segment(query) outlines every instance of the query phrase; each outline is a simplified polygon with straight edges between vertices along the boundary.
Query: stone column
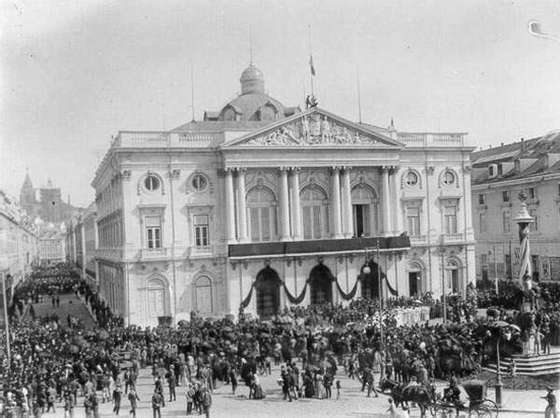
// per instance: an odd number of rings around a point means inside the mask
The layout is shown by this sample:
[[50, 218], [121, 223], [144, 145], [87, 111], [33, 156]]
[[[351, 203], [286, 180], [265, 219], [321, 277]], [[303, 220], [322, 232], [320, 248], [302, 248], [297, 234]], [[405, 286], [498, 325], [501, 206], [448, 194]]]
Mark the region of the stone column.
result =
[[345, 238], [350, 238], [354, 235], [353, 226], [353, 212], [351, 196], [350, 173], [350, 168], [345, 166], [342, 176], [342, 187], [341, 194], [342, 206], [343, 210], [342, 211], [343, 233]]
[[383, 235], [387, 236], [391, 235], [392, 230], [391, 225], [390, 202], [389, 172], [389, 167], [382, 167], [382, 207], [383, 231]]
[[286, 168], [280, 168], [280, 191], [281, 223], [281, 240], [284, 241], [290, 240], [290, 219], [289, 202], [288, 179], [288, 172]]
[[400, 195], [400, 185], [398, 179], [398, 174], [399, 168], [397, 167], [392, 170], [391, 175], [393, 193], [393, 202], [394, 206], [393, 213], [394, 214], [393, 225], [394, 230], [393, 235], [400, 235], [403, 231], [403, 218], [401, 202]]
[[292, 225], [292, 232], [294, 240], [299, 240], [303, 239], [301, 219], [300, 189], [299, 176], [299, 168], [293, 168], [291, 171], [291, 203]]
[[339, 171], [340, 171], [338, 167], [333, 167], [331, 172], [332, 190], [332, 195], [331, 202], [333, 210], [332, 212], [333, 214], [333, 238], [342, 238], [341, 223], [341, 212], [340, 189], [340, 184]]
[[236, 243], [235, 210], [235, 202], [233, 182], [233, 175], [232, 170], [228, 168], [225, 173], [226, 212], [227, 234], [228, 243]]
[[238, 170], [237, 183], [238, 181], [238, 192], [237, 196], [238, 202], [237, 209], [238, 207], [238, 238], [239, 242], [248, 242], [247, 225], [246, 202], [245, 175], [246, 169], [242, 168]]

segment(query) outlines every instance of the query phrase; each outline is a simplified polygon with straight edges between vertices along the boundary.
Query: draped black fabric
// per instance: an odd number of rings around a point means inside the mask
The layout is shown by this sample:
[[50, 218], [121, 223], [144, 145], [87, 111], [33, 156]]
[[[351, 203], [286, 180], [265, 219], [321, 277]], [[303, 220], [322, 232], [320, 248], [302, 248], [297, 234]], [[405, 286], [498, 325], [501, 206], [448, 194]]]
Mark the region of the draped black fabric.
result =
[[356, 294], [358, 287], [358, 286], [360, 279], [358, 278], [355, 283], [354, 287], [352, 289], [349, 293], [345, 293], [340, 286], [338, 282], [338, 280], [336, 280], [336, 284], [339, 292], [343, 300], [351, 300]]
[[283, 285], [285, 293], [290, 303], [293, 304], [297, 305], [301, 303], [304, 299], [306, 294], [306, 292], [308, 285], [308, 284], [307, 280], [299, 296], [295, 297], [291, 294], [287, 287], [285, 283]]
[[251, 300], [254, 287], [255, 287], [255, 283], [254, 282], [251, 286], [249, 293], [245, 299], [241, 302], [241, 308], [246, 308], [249, 304]]
[[394, 296], [398, 297], [398, 291], [393, 288], [390, 284], [386, 275], [384, 277], [385, 282], [390, 293]]

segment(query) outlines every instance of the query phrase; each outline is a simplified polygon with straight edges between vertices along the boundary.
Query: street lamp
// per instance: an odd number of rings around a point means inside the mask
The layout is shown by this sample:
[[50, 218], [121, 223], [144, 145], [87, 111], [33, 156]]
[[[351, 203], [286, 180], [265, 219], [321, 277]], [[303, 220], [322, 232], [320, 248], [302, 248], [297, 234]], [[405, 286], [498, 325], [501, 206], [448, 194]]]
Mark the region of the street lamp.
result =
[[6, 342], [6, 347], [8, 367], [7, 369], [9, 372], [11, 365], [11, 355], [10, 340], [9, 325], [7, 305], [6, 284], [6, 280], [8, 275], [5, 270], [0, 272], [2, 281], [3, 305], [3, 310], [5, 326]]
[[441, 278], [442, 292], [443, 314], [443, 322], [447, 324], [447, 305], [446, 296], [445, 273], [445, 267], [444, 260], [445, 250], [444, 241], [442, 235], [441, 240], [439, 247], [439, 251], [441, 256]]
[[498, 408], [502, 408], [502, 392], [503, 384], [501, 374], [500, 346], [500, 342], [502, 338], [506, 341], [510, 341], [512, 334], [511, 325], [506, 323], [502, 324], [501, 325], [499, 320], [497, 324], [498, 330], [498, 335], [496, 343], [496, 367], [497, 381], [495, 387], [495, 401]]
[[[379, 249], [380, 251], [379, 243], [379, 239], [376, 239], [376, 248], [375, 246], [377, 266], [376, 271], [376, 276], [378, 283], [379, 305], [379, 316], [380, 338], [380, 349], [381, 353], [380, 378], [383, 378], [384, 374], [385, 364], [386, 359], [385, 358], [384, 330], [383, 319], [383, 301], [382, 286], [380, 270], [379, 263]], [[371, 269], [369, 265], [369, 249], [365, 247], [365, 265], [363, 269], [363, 273], [367, 275], [371, 273]]]

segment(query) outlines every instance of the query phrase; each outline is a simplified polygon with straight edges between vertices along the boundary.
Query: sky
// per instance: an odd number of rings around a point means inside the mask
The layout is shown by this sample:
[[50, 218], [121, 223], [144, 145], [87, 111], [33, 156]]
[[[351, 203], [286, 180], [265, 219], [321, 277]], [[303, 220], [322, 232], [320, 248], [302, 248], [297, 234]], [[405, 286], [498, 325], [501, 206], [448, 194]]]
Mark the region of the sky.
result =
[[112, 138], [120, 130], [168, 130], [192, 119], [191, 90], [194, 86], [194, 116], [200, 120], [205, 109], [218, 110], [240, 92], [239, 76], [250, 60], [251, 44], [254, 62], [264, 73], [267, 92], [288, 106], [303, 105], [304, 94], [310, 90], [308, 58], [311, 50], [316, 71], [315, 88], [320, 107], [357, 122], [359, 87], [363, 121], [386, 127], [393, 116], [398, 131], [468, 132], [470, 145], [486, 147], [538, 136], [560, 127], [560, 43], [532, 36], [527, 29], [529, 20], [538, 19], [544, 31], [560, 36], [560, 1], [445, 0], [285, 0], [279, 1], [199, 0], [121, 1], [89, 0], [0, 0], [0, 188], [17, 197], [27, 169], [36, 188], [46, 184], [49, 177], [75, 205], [88, 206], [95, 194], [89, 183]]

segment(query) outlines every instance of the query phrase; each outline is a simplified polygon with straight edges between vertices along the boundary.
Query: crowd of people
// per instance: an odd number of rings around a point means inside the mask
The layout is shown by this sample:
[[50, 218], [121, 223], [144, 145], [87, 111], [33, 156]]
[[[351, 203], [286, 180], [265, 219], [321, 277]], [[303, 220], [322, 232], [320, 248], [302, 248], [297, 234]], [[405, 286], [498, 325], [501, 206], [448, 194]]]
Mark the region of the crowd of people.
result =
[[28, 309], [42, 297], [72, 291], [88, 305], [97, 323], [95, 330], [88, 330], [79, 324], [64, 326], [58, 318], [33, 318], [29, 315], [16, 315], [13, 319], [11, 364], [4, 356], [0, 371], [3, 377], [4, 410], [16, 417], [16, 410], [37, 417], [56, 408], [57, 402], [61, 402], [66, 416], [71, 416], [80, 396], [87, 416], [97, 416], [100, 402], [112, 402], [117, 415], [123, 399], [128, 400], [130, 414], [135, 416], [139, 396], [135, 389], [137, 376], [142, 368], [151, 367], [154, 385], [151, 401], [154, 416], [160, 416], [167, 402], [175, 402], [177, 388], [183, 387], [187, 414], [197, 411], [209, 417], [212, 401], [212, 392], [218, 381], [228, 384], [235, 395], [240, 379], [248, 388], [248, 398], [257, 400], [266, 397], [258, 376], [272, 373], [272, 364], [281, 366], [278, 383], [287, 402], [301, 397], [324, 399], [341, 395], [340, 373], [360, 380], [365, 396], [377, 396], [375, 376], [404, 383], [428, 384], [436, 378], [465, 377], [476, 373], [491, 354], [487, 320], [474, 318], [471, 303], [458, 297], [450, 302], [448, 314], [454, 319], [446, 323], [430, 322], [397, 326], [394, 314], [395, 307], [413, 307], [417, 302], [404, 299], [393, 300], [385, 304], [382, 315], [376, 300], [355, 300], [344, 306], [328, 305], [290, 308], [268, 321], [242, 316], [237, 322], [228, 317], [217, 320], [206, 319], [193, 314], [190, 321], [181, 321], [175, 326], [150, 327], [124, 326], [122, 319], [114, 316], [104, 302], [86, 282], [71, 276], [36, 276], [17, 289], [14, 300]]

